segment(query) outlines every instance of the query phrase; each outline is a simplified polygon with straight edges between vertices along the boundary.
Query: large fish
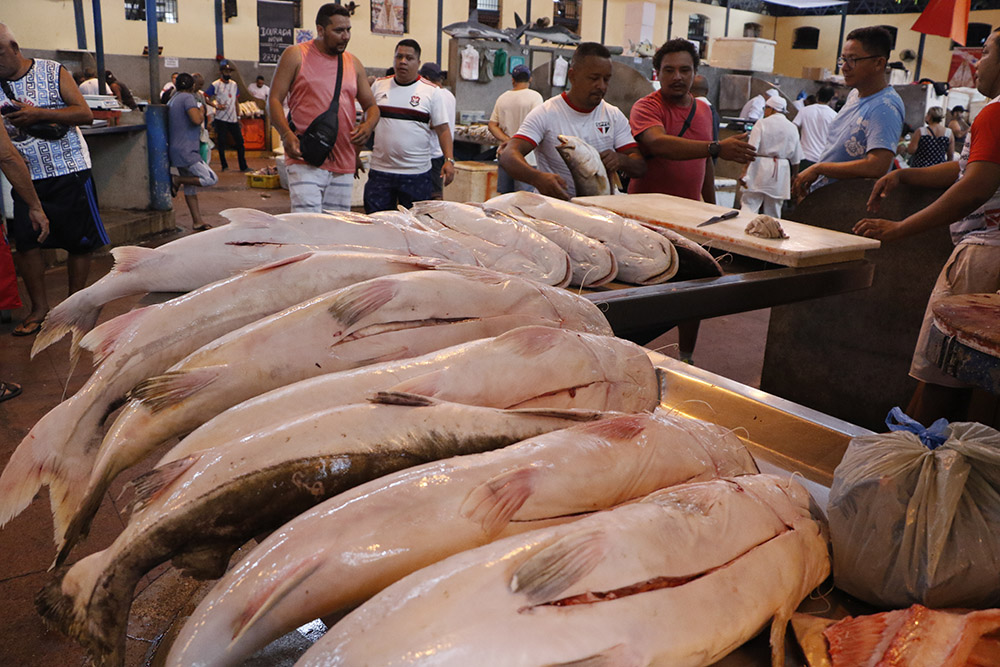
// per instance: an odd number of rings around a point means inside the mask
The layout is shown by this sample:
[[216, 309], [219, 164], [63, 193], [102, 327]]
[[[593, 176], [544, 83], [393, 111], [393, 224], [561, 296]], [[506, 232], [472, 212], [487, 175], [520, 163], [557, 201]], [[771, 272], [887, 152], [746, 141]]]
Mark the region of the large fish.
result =
[[[131, 393], [132, 398], [112, 425], [98, 450], [95, 471], [119, 471], [124, 465], [112, 462], [122, 451], [125, 460], [133, 462], [169, 438], [193, 430], [227, 408], [272, 389], [321, 374], [345, 370], [376, 362], [410, 357], [528, 325], [541, 325], [611, 335], [611, 330], [597, 306], [567, 291], [476, 267], [441, 266], [432, 270], [374, 279], [320, 296], [221, 336], [174, 365], [163, 374], [143, 381]], [[97, 489], [111, 482], [103, 474], [90, 482]], [[56, 557], [59, 562], [69, 553], [65, 544]]]
[[87, 647], [98, 665], [121, 665], [124, 657], [125, 629], [135, 583], [153, 567], [168, 560], [193, 575], [212, 578], [221, 576], [233, 551], [250, 538], [277, 527], [320, 502], [361, 483], [407, 467], [457, 455], [492, 450], [552, 430], [599, 417], [601, 413], [528, 409], [508, 411], [446, 403], [408, 395], [381, 395], [382, 404], [345, 406], [306, 416], [236, 442], [227, 443], [150, 471], [136, 482], [137, 493], [133, 513], [125, 529], [108, 549], [86, 557], [69, 568], [60, 567], [35, 601], [42, 616]]
[[510, 274], [533, 279], [545, 284], [563, 287], [568, 285], [572, 276], [570, 258], [562, 248], [531, 228], [511, 220], [499, 220], [488, 217], [481, 207], [454, 202], [428, 200], [414, 203], [411, 212], [423, 228], [453, 239], [471, 249], [482, 266]]
[[664, 227], [650, 223], [633, 220], [635, 222], [658, 233], [666, 238], [673, 244], [678, 256], [678, 272], [673, 276], [673, 280], [678, 281], [722, 276], [725, 272], [717, 260], [702, 246], [678, 233]]
[[176, 639], [165, 664], [171, 667], [239, 665], [259, 647], [312, 619], [354, 607], [403, 576], [449, 556], [505, 536], [572, 519], [584, 513], [609, 508], [680, 482], [757, 472], [752, 459], [736, 435], [719, 427], [677, 416], [628, 415], [543, 434], [496, 451], [460, 457], [415, 467], [370, 482], [326, 501], [280, 528], [230, 571], [201, 602]]
[[304, 254], [244, 272], [163, 303], [131, 311], [99, 326], [82, 338], [81, 346], [93, 352], [97, 367], [82, 389], [44, 415], [31, 429], [0, 474], [0, 526], [21, 512], [31, 501], [41, 484], [48, 484], [55, 527], [54, 540], [61, 549], [71, 514], [92, 517], [103, 497], [99, 494], [83, 500], [96, 456], [101, 423], [135, 385], [146, 378], [161, 373], [192, 352], [231, 331], [320, 294], [379, 276], [420, 270], [443, 261], [369, 253], [316, 252]]
[[768, 476], [748, 476], [681, 485], [653, 493], [641, 502], [589, 516], [572, 523], [534, 531], [452, 556], [402, 579], [341, 620], [296, 663], [297, 667], [344, 665], [663, 665], [691, 667], [713, 664], [762, 629], [772, 617], [772, 664], [784, 665], [783, 644], [786, 622], [799, 603], [829, 572], [827, 544], [808, 512], [808, 494], [797, 483]]
[[618, 266], [614, 255], [606, 244], [568, 227], [544, 220], [495, 210], [490, 210], [488, 216], [502, 218], [507, 217], [531, 228], [563, 248], [569, 257], [572, 270], [570, 284], [582, 287], [597, 287], [615, 279], [618, 272]]
[[229, 224], [180, 238], [154, 249], [128, 246], [113, 249], [115, 264], [111, 271], [93, 284], [71, 295], [51, 310], [31, 349], [33, 356], [69, 333], [73, 334], [73, 354], [80, 338], [95, 325], [103, 305], [117, 298], [148, 292], [187, 292], [259, 265], [298, 254], [318, 246], [340, 245], [366, 248], [368, 252], [380, 251], [441, 258], [464, 264], [477, 264], [469, 249], [429, 232], [402, 229], [388, 224], [359, 222], [343, 216], [307, 214], [301, 217], [280, 218], [253, 209], [228, 209], [221, 214], [229, 220]]
[[578, 45], [582, 40], [581, 36], [571, 31], [563, 26], [543, 26], [533, 25], [523, 30], [523, 35], [527, 38], [534, 38], [553, 43], [565, 45]]
[[556, 199], [535, 193], [521, 191], [497, 196], [484, 203], [484, 208], [533, 217], [566, 226], [607, 244], [615, 256], [618, 264], [617, 278], [622, 281], [642, 285], [655, 284], [667, 281], [677, 272], [677, 253], [673, 245], [661, 235], [613, 213]]
[[445, 26], [441, 30], [446, 34], [457, 39], [477, 39], [507, 42], [511, 44], [517, 44], [521, 36], [527, 27], [518, 19], [516, 28], [499, 29], [488, 26], [478, 21], [478, 10], [471, 10], [467, 21], [453, 23]]
[[572, 176], [577, 196], [600, 195], [610, 195], [614, 193], [613, 181], [617, 180], [616, 175], [610, 178], [598, 150], [585, 141], [577, 137], [569, 135], [558, 135], [559, 144], [555, 148], [567, 166]]
[[[659, 403], [658, 377], [644, 349], [623, 339], [531, 325], [489, 338], [453, 346], [410, 359], [376, 364], [337, 373], [329, 373], [278, 388], [229, 408], [188, 434], [159, 461], [158, 466], [213, 446], [217, 442], [238, 438], [288, 419], [329, 407], [359, 402], [376, 390], [412, 393], [452, 402], [498, 408], [547, 407], [556, 408], [581, 408], [634, 413], [654, 410]], [[111, 465], [133, 464], [126, 451], [119, 451]], [[95, 468], [95, 479], [103, 468], [100, 461]], [[104, 477], [113, 477], [117, 470], [105, 472]]]

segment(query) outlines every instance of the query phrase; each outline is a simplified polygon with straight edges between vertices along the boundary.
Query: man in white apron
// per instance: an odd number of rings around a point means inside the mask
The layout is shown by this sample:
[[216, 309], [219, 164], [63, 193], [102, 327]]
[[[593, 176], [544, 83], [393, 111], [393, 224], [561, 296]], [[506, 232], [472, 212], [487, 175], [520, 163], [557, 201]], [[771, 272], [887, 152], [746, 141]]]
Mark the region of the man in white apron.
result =
[[786, 102], [782, 97], [772, 96], [765, 103], [764, 117], [755, 124], [747, 141], [757, 149], [755, 160], [744, 167], [741, 183], [745, 188], [741, 201], [741, 209], [762, 213], [779, 219], [783, 202], [789, 198], [791, 181], [797, 176], [799, 163], [803, 158], [798, 131], [794, 124], [785, 117]]

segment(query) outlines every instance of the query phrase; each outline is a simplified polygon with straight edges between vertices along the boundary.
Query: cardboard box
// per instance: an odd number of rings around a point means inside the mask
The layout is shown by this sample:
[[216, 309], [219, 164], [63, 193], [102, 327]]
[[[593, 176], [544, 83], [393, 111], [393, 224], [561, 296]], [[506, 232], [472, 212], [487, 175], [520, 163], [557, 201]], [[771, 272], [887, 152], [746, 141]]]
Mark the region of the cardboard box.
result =
[[737, 38], [718, 38], [713, 41], [710, 53], [709, 64], [713, 67], [735, 70], [764, 72], [771, 73], [774, 67], [775, 41], [759, 38]]

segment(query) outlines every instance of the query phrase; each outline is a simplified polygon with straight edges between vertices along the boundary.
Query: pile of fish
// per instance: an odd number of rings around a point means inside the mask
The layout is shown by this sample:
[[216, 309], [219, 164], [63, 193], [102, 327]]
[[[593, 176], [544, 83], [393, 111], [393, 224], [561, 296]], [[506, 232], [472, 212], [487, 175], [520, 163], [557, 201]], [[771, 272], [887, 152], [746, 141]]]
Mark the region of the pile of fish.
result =
[[[616, 338], [597, 305], [559, 285], [600, 284], [618, 275], [642, 284], [664, 280], [677, 271], [677, 251], [665, 236], [616, 215], [523, 192], [498, 198], [481, 207], [432, 201], [374, 216], [294, 214], [274, 216], [242, 209], [228, 211], [232, 224], [151, 250], [121, 251], [115, 271], [57, 308], [42, 347], [72, 332], [74, 355], [91, 351], [96, 369], [82, 389], [52, 409], [34, 426], [0, 475], [0, 522], [24, 510], [42, 485], [48, 485], [55, 527], [56, 569], [36, 601], [43, 618], [84, 645], [99, 665], [123, 665], [127, 622], [137, 581], [167, 560], [190, 576], [222, 579], [198, 607], [171, 648], [167, 665], [233, 665], [304, 621], [357, 608], [302, 660], [342, 664], [383, 663], [453, 636], [453, 651], [439, 659], [469, 664], [469, 656], [491, 654], [499, 664], [631, 657], [704, 665], [738, 646], [773, 618], [776, 656], [788, 615], [827, 572], [826, 548], [797, 484], [762, 477], [740, 440], [724, 428], [659, 411], [658, 378], [643, 348]], [[131, 517], [110, 547], [67, 565], [116, 477], [166, 444], [171, 446], [151, 471], [135, 479]], [[190, 293], [95, 325], [103, 303], [126, 294], [166, 290]], [[680, 642], [681, 631], [650, 641], [643, 629], [653, 614], [691, 621], [699, 630]], [[269, 530], [273, 532], [226, 575], [232, 552]], [[429, 613], [443, 620], [418, 631], [396, 630]], [[500, 627], [521, 638], [515, 646], [491, 646]], [[427, 591], [426, 599], [399, 606], [415, 586]], [[747, 590], [736, 604], [721, 592], [738, 584]]]

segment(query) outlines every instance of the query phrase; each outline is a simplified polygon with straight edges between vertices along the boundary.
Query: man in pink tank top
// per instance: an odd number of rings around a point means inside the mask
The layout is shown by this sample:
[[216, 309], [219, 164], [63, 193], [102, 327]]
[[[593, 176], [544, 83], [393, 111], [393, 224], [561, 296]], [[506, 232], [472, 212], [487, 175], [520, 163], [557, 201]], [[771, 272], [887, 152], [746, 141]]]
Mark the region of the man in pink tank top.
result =
[[[285, 152], [292, 212], [320, 212], [324, 210], [349, 210], [358, 153], [370, 136], [380, 117], [363, 65], [358, 58], [345, 51], [352, 32], [348, 8], [338, 4], [328, 3], [320, 7], [316, 20], [317, 37], [313, 40], [288, 47], [281, 56], [272, 82], [268, 104], [272, 125], [279, 131]], [[339, 132], [336, 142], [327, 159], [319, 168], [302, 160], [298, 136], [307, 129], [314, 119], [329, 109], [336, 88], [337, 72], [342, 65], [343, 69], [338, 114]], [[364, 112], [363, 122], [355, 124], [355, 101], [359, 102]], [[286, 96], [292, 123], [284, 116], [283, 107]]]

